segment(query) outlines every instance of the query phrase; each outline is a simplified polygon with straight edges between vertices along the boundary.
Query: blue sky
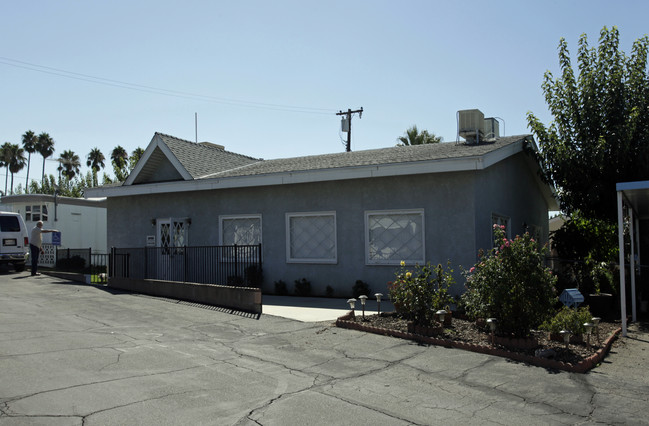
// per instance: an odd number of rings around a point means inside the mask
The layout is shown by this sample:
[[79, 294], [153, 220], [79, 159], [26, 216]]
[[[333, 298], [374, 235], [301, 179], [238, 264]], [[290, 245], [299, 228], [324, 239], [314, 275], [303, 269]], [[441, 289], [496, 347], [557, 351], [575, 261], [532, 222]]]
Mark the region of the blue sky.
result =
[[[565, 37], [573, 54], [580, 34], [587, 33], [591, 45], [596, 45], [601, 27], [617, 25], [621, 33], [621, 48], [629, 54], [633, 41], [649, 32], [649, 3], [642, 1], [569, 0], [536, 2], [518, 1], [292, 1], [170, 1], [166, 0], [54, 1], [35, 0], [27, 2], [1, 2], [0, 26], [0, 142], [20, 143], [24, 131], [47, 132], [55, 139], [55, 159], [66, 149], [74, 150], [83, 161], [95, 146], [108, 157], [117, 144], [129, 150], [147, 146], [155, 131], [194, 141], [196, 112], [198, 116], [198, 140], [222, 144], [230, 151], [267, 159], [345, 151], [337, 110], [364, 108], [364, 115], [352, 121], [352, 150], [388, 147], [413, 124], [454, 141], [456, 137], [456, 111], [478, 107], [485, 115], [503, 118], [506, 135], [529, 133], [525, 116], [531, 110], [546, 123], [550, 121], [541, 89], [544, 71], [558, 72], [557, 48], [560, 37]], [[30, 178], [40, 178], [41, 156], [32, 159]], [[46, 172], [56, 174], [56, 161], [47, 161]], [[14, 178], [24, 184], [26, 168]], [[4, 169], [0, 176], [0, 187], [4, 188]]]

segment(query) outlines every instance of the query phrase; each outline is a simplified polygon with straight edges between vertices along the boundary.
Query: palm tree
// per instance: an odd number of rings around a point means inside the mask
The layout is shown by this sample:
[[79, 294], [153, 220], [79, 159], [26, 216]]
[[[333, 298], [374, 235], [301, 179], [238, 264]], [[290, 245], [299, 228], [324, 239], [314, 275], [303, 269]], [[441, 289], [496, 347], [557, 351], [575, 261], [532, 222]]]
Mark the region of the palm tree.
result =
[[55, 150], [54, 147], [54, 141], [48, 133], [43, 132], [38, 136], [38, 140], [36, 144], [36, 150], [43, 156], [43, 160], [42, 177], [41, 186], [43, 186], [45, 171], [45, 160], [53, 154]]
[[397, 146], [406, 146], [427, 144], [436, 143], [442, 142], [443, 138], [434, 134], [435, 133], [429, 133], [426, 129], [419, 132], [416, 125], [414, 125], [406, 131], [403, 136], [402, 136], [397, 139], [400, 143], [397, 144]]
[[116, 177], [117, 181], [124, 181], [127, 173], [126, 168], [127, 163], [128, 159], [128, 155], [125, 149], [119, 145], [114, 148], [111, 154], [111, 159]]
[[93, 183], [94, 186], [97, 186], [98, 182], [97, 181], [97, 172], [105, 167], [105, 157], [103, 153], [96, 147], [91, 150], [92, 151], [88, 154], [86, 163], [88, 167], [90, 167], [92, 171]]
[[9, 153], [6, 158], [8, 158], [8, 168], [11, 173], [11, 192], [13, 195], [14, 174], [18, 172], [23, 169], [26, 163], [26, 159], [24, 153], [24, 149], [17, 144], [10, 144], [9, 149]]
[[31, 154], [36, 152], [36, 146], [38, 139], [33, 131], [29, 130], [22, 135], [22, 143], [24, 150], [28, 153], [27, 166], [27, 173], [25, 189], [27, 193], [29, 190], [29, 175], [31, 158]]
[[133, 170], [144, 153], [145, 151], [141, 147], [137, 147], [132, 153], [128, 161], [129, 161], [129, 171]]
[[5, 188], [4, 195], [8, 194], [7, 193], [8, 180], [10, 153], [12, 143], [6, 141], [0, 148], [0, 167], [7, 167], [5, 179]]
[[61, 155], [58, 160], [60, 164], [58, 170], [70, 181], [75, 175], [79, 173], [80, 165], [80, 161], [79, 156], [70, 150], [65, 150]]

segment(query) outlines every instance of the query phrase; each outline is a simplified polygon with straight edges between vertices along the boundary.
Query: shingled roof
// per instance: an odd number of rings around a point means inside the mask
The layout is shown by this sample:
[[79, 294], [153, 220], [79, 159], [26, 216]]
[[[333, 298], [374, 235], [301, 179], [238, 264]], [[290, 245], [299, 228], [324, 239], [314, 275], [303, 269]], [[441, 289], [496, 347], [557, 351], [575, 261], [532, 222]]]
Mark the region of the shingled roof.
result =
[[365, 166], [421, 162], [426, 161], [481, 156], [527, 138], [527, 135], [500, 138], [493, 142], [475, 145], [448, 143], [429, 144], [414, 146], [404, 146], [349, 152], [258, 161], [202, 175], [198, 179], [220, 178], [242, 176], [252, 176], [277, 173], [295, 172]]
[[451, 143], [428, 144], [416, 146], [399, 146], [359, 151], [266, 160], [251, 157], [227, 151], [218, 145], [210, 144], [199, 144], [161, 133], [156, 133], [142, 158], [124, 184], [117, 187], [107, 186], [87, 189], [88, 196], [120, 196], [149, 193], [180, 192], [190, 190], [204, 190], [287, 184], [425, 173], [454, 172], [483, 169], [523, 150], [525, 145], [535, 146], [531, 135], [508, 136], [479, 144]]
[[246, 165], [260, 161], [259, 159], [227, 151], [213, 145], [206, 145], [192, 142], [161, 133], [154, 134], [159, 137], [171, 151], [191, 176], [196, 179], [207, 174], [234, 169], [241, 166]]

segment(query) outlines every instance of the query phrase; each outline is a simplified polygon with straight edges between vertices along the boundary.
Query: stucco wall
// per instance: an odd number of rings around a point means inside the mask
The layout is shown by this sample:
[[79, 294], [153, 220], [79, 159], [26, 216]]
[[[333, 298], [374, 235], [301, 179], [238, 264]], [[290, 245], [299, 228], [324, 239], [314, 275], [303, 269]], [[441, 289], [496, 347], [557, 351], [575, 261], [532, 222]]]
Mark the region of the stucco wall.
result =
[[491, 215], [495, 214], [510, 217], [511, 234], [512, 238], [525, 232], [525, 226], [535, 225], [540, 227], [542, 236], [541, 241], [542, 245], [547, 242], [549, 222], [548, 217], [548, 204], [541, 195], [537, 181], [536, 170], [531, 165], [525, 153], [520, 153], [481, 172], [476, 176], [475, 195], [477, 204], [479, 208], [476, 215], [476, 248], [490, 249], [492, 245]]
[[[491, 211], [511, 214], [513, 224], [530, 217], [539, 218], [544, 214], [547, 234], [547, 208], [543, 211], [542, 201], [532, 175], [526, 170], [524, 161], [516, 156], [480, 172], [446, 173], [248, 188], [108, 198], [108, 246], [123, 247], [144, 247], [147, 236], [157, 233], [151, 219], [169, 217], [190, 217], [191, 221], [188, 237], [188, 246], [217, 245], [219, 241], [219, 215], [260, 214], [262, 218], [264, 292], [274, 292], [274, 281], [284, 280], [292, 290], [294, 280], [305, 278], [311, 281], [314, 294], [324, 294], [326, 286], [330, 285], [338, 296], [348, 296], [356, 280], [366, 281], [375, 292], [387, 293], [387, 282], [393, 279], [396, 266], [365, 265], [365, 212], [374, 210], [424, 209], [426, 259], [434, 264], [451, 261], [456, 273], [457, 283], [452, 292], [458, 294], [464, 289], [459, 264], [467, 269], [474, 264], [479, 246], [490, 244]], [[336, 211], [337, 229], [337, 264], [287, 263], [285, 213], [302, 212]]]

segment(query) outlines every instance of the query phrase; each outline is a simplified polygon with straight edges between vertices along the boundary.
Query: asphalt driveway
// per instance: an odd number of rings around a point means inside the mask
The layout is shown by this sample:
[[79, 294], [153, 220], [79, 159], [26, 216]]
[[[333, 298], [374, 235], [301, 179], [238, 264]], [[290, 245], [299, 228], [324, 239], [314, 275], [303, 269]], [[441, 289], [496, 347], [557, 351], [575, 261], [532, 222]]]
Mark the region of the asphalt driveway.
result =
[[432, 346], [334, 327], [331, 321], [303, 322], [271, 315], [253, 316], [191, 304], [117, 292], [45, 276], [32, 277], [24, 274], [0, 274], [0, 425], [33, 425], [215, 424], [219, 425], [354, 424], [552, 424], [603, 423], [647, 424], [649, 334], [632, 326], [628, 338], [619, 339], [602, 365], [585, 375], [551, 371], [491, 356]]

